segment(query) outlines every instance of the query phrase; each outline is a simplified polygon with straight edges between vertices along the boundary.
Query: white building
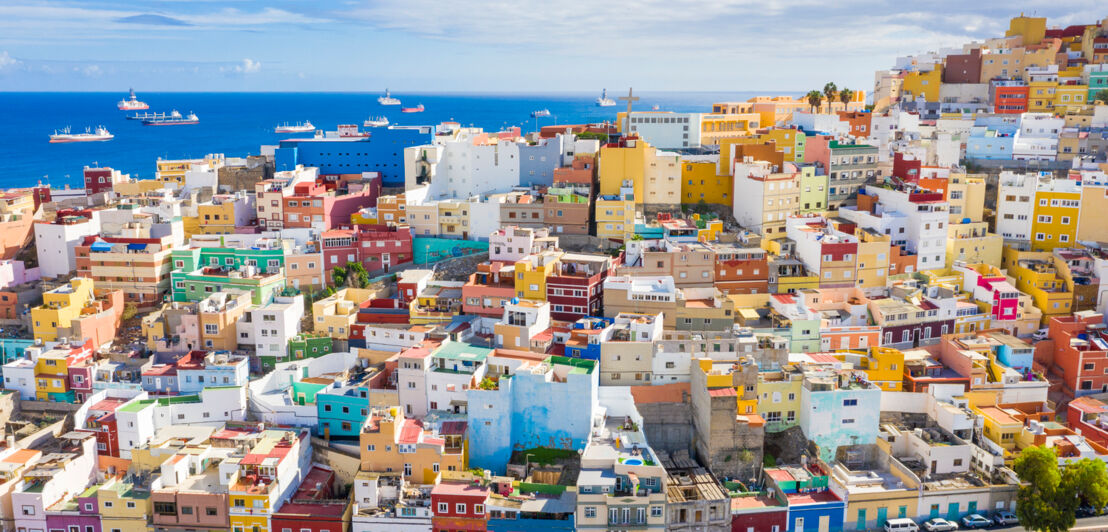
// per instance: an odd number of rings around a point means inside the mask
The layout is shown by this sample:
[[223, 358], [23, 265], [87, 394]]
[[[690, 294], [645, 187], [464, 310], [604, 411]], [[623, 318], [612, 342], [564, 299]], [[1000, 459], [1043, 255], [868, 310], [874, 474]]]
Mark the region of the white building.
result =
[[119, 441], [120, 457], [131, 458], [131, 450], [151, 442], [159, 430], [171, 426], [196, 425], [220, 425], [228, 421], [242, 421], [246, 419], [248, 407], [247, 387], [241, 386], [207, 388], [188, 399], [166, 397], [151, 399], [146, 392], [140, 393], [115, 411]]
[[18, 392], [21, 400], [34, 400], [36, 397], [35, 362], [28, 358], [17, 358], [8, 363], [3, 365], [2, 371], [2, 375], [4, 379], [4, 389], [13, 390]]
[[211, 352], [205, 354], [200, 364], [185, 365], [178, 362], [177, 374], [179, 392], [183, 395], [201, 393], [208, 387], [245, 386], [249, 380], [249, 362], [248, 357], [227, 352], [216, 353]]
[[318, 414], [316, 404], [298, 396], [292, 385], [306, 378], [315, 377], [330, 373], [342, 373], [359, 363], [358, 356], [349, 352], [335, 352], [320, 357], [281, 363], [277, 364], [274, 370], [259, 379], [251, 381], [248, 386], [249, 404], [252, 419], [260, 420], [268, 424], [314, 427], [318, 424]]
[[558, 237], [549, 237], [549, 229], [545, 228], [532, 229], [509, 226], [491, 232], [489, 238], [489, 260], [494, 262], [500, 261], [513, 263], [531, 254], [537, 254], [549, 249], [557, 249]]
[[51, 278], [70, 273], [76, 269], [75, 256], [75, 248], [85, 236], [96, 235], [101, 232], [99, 213], [90, 210], [88, 219], [82, 216], [64, 216], [51, 222], [34, 222], [35, 244], [39, 265], [43, 278]]
[[[878, 197], [877, 213], [894, 212], [902, 214], [906, 218], [905, 239], [907, 251], [918, 254], [918, 269], [923, 270], [940, 268], [945, 265], [946, 255], [947, 225], [949, 221], [949, 205], [944, 199], [933, 199], [932, 194], [923, 194], [913, 191], [903, 190], [891, 190], [883, 187], [865, 186], [864, 193]], [[886, 226], [872, 226], [863, 224], [863, 218], [859, 218], [856, 222], [864, 227], [883, 232]], [[839, 212], [844, 218], [851, 219], [847, 208]], [[893, 241], [899, 240], [894, 234]], [[860, 213], [855, 209], [852, 213]]]
[[1014, 140], [1012, 159], [1017, 160], [1036, 160], [1051, 161], [1056, 160], [1060, 133], [1065, 124], [1064, 118], [1056, 117], [1050, 113], [1024, 113], [1020, 120], [1020, 128]]
[[653, 146], [664, 149], [674, 149], [701, 146], [701, 129], [702, 113], [646, 112], [637, 112], [633, 111], [630, 115], [630, 125], [622, 129], [644, 140]]
[[40, 532], [46, 530], [46, 510], [56, 503], [72, 498], [83, 492], [97, 477], [97, 456], [95, 435], [90, 432], [78, 432], [74, 431], [58, 437], [62, 448], [45, 456], [38, 462], [22, 473], [24, 481], [11, 494], [10, 507], [19, 511], [6, 513], [15, 517], [14, 523], [5, 523], [5, 529]]
[[300, 332], [300, 323], [305, 313], [303, 296], [298, 294], [294, 296], [277, 296], [270, 302], [263, 305], [252, 305], [237, 322], [238, 344], [252, 345], [257, 355], [275, 357], [281, 362], [287, 355], [289, 340]]

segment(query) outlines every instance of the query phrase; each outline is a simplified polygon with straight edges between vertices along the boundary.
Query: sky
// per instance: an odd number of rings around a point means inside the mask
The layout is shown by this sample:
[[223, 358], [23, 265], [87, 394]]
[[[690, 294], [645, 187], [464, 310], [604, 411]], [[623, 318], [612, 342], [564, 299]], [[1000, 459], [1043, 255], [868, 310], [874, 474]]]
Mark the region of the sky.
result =
[[855, 88], [872, 89], [874, 71], [891, 67], [896, 57], [1003, 35], [1009, 18], [1023, 12], [1048, 17], [1048, 25], [1092, 24], [1108, 15], [1104, 0], [1000, 1], [935, 0], [927, 2], [860, 0], [626, 0], [602, 2], [587, 0], [390, 0], [168, 0], [66, 1], [0, 0], [0, 91], [175, 91], [381, 91], [386, 87], [405, 92], [594, 92], [599, 87], [631, 87], [653, 91], [810, 90], [830, 81]]

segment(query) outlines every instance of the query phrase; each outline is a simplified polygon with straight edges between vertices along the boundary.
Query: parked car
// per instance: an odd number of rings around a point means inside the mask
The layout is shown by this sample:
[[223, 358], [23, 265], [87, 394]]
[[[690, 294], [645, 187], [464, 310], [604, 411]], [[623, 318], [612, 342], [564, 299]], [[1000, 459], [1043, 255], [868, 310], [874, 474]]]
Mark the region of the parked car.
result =
[[1038, 330], [1032, 334], [1032, 338], [1037, 341], [1046, 339], [1048, 336], [1048, 328], [1043, 328]]
[[912, 519], [904, 518], [888, 519], [884, 526], [885, 532], [919, 532], [919, 527]]
[[929, 532], [944, 532], [955, 531], [958, 529], [958, 525], [954, 522], [941, 518], [933, 518], [921, 524], [923, 529]]
[[971, 514], [962, 518], [961, 522], [964, 527], [968, 529], [985, 528], [989, 527], [993, 525], [993, 521], [979, 514]]
[[1014, 513], [1008, 511], [1000, 511], [995, 514], [993, 519], [996, 524], [1004, 526], [1012, 526], [1020, 524], [1018, 518]]
[[1079, 506], [1076, 511], [1076, 516], [1080, 518], [1096, 516], [1100, 513], [1096, 508], [1089, 506]]

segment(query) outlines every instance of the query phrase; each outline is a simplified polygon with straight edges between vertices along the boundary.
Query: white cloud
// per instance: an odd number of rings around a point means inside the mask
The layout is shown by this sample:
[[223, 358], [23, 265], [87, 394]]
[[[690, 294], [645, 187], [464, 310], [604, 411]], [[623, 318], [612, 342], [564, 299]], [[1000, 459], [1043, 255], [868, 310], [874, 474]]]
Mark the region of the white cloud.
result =
[[248, 58], [244, 58], [241, 64], [222, 66], [219, 68], [219, 72], [239, 74], [250, 74], [260, 72], [261, 68], [261, 62]]
[[8, 51], [0, 51], [0, 72], [3, 72], [7, 70], [13, 70], [20, 67], [22, 64], [21, 60], [11, 57]]

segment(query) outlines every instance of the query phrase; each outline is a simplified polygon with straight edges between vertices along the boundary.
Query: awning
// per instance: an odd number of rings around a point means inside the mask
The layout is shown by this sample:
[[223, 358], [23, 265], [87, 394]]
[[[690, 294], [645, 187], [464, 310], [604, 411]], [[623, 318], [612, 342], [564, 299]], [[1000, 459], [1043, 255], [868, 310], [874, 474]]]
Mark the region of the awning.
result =
[[128, 251], [141, 251], [147, 248], [147, 243], [129, 243], [127, 247]]
[[89, 247], [92, 252], [110, 252], [112, 248], [112, 245], [102, 240], [98, 240]]

